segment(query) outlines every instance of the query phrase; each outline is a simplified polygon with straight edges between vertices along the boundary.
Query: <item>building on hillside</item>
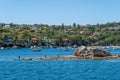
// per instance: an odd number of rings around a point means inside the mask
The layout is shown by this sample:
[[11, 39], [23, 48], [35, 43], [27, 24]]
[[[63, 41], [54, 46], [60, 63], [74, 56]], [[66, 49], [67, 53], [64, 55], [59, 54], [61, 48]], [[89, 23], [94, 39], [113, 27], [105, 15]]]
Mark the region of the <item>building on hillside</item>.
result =
[[4, 38], [3, 40], [4, 44], [9, 44], [7, 45], [13, 44], [13, 40], [10, 38]]
[[2, 27], [5, 28], [10, 28], [10, 24], [6, 24]]

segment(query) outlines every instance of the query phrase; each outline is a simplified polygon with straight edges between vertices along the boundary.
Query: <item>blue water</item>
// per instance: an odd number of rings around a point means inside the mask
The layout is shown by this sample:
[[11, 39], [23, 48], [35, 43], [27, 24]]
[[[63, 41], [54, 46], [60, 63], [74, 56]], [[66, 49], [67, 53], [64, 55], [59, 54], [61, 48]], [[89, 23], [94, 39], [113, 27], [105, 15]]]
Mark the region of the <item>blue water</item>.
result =
[[0, 50], [0, 60], [3, 59], [7, 60], [8, 59], [15, 59], [19, 56], [21, 56], [21, 58], [24, 57], [22, 58], [27, 57], [44, 57], [45, 55], [49, 57], [53, 56], [62, 55], [60, 56], [68, 55], [72, 55], [74, 51], [73, 49], [69, 49], [65, 51], [61, 49], [51, 48], [42, 48], [40, 52], [35, 52], [30, 49], [24, 48], [22, 49], [12, 49]]
[[[43, 51], [40, 52], [33, 52], [32, 50], [28, 49], [20, 49], [12, 50], [14, 49], [8, 50], [0, 50], [0, 58], [2, 58], [0, 61], [0, 80], [120, 80], [120, 59], [116, 59], [98, 60], [58, 60], [40, 61], [21, 61], [13, 60], [13, 58], [15, 58], [19, 55], [23, 57], [33, 57], [31, 56], [38, 57], [42, 57], [45, 55], [51, 56], [60, 55], [70, 55], [75, 51], [71, 50], [66, 51], [55, 49], [45, 49], [47, 48], [41, 50]], [[120, 54], [120, 50], [116, 51], [113, 51], [112, 49], [111, 53], [113, 54], [117, 52]]]

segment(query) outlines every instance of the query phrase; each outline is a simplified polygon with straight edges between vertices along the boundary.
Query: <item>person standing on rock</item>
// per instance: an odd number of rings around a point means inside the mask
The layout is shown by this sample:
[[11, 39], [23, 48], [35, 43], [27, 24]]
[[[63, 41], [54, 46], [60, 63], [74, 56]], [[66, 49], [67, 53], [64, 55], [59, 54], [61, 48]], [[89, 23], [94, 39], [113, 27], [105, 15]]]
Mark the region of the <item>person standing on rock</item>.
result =
[[47, 55], [45, 55], [45, 58], [47, 58]]
[[18, 60], [20, 60], [20, 56], [18, 56]]

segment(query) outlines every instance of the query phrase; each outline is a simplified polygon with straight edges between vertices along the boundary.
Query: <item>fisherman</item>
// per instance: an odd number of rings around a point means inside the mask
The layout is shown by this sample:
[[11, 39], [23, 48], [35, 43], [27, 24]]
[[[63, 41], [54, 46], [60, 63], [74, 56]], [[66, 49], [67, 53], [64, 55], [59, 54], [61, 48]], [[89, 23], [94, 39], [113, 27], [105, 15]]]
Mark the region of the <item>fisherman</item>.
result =
[[59, 58], [59, 55], [56, 56]]
[[45, 59], [47, 56], [48, 55], [45, 55]]
[[20, 60], [20, 56], [18, 56], [18, 60]]

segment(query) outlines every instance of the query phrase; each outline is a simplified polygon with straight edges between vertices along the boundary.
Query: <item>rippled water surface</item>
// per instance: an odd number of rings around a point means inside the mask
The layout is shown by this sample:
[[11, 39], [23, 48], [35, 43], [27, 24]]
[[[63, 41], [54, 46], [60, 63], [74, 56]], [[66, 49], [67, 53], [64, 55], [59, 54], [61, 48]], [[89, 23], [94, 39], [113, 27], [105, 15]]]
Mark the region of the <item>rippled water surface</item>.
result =
[[[66, 51], [55, 49], [42, 49], [42, 51], [40, 52], [33, 52], [32, 50], [26, 49], [18, 49], [16, 50], [0, 50], [0, 80], [120, 80], [120, 59], [116, 59], [98, 60], [58, 60], [40, 61], [22, 61], [12, 60], [15, 58], [20, 55], [22, 57], [42, 57], [45, 55], [49, 56], [62, 55], [70, 55], [75, 51], [71, 50]], [[112, 53], [115, 53], [115, 51], [112, 51]], [[117, 52], [119, 53], [119, 49]]]
[[44, 57], [45, 55], [49, 57], [51, 56], [64, 55], [72, 55], [74, 51], [73, 49], [69, 49], [65, 51], [61, 49], [51, 48], [42, 48], [40, 52], [35, 52], [30, 49], [22, 48], [24, 49], [14, 49], [0, 50], [0, 59], [15, 59], [19, 56], [24, 57]]

